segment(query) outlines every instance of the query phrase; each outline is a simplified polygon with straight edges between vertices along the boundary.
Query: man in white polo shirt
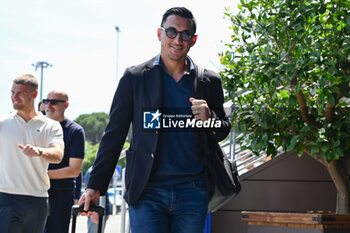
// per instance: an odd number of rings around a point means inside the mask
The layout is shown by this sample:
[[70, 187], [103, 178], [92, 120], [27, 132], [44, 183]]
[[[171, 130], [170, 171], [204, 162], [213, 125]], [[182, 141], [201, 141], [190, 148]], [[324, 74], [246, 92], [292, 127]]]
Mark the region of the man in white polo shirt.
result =
[[14, 109], [17, 110], [13, 115], [0, 119], [0, 233], [34, 233], [43, 232], [44, 226], [48, 213], [48, 195], [47, 191], [50, 187], [49, 178], [47, 172], [49, 163], [58, 163], [62, 160], [64, 148], [63, 135], [62, 129], [59, 123], [50, 119], [35, 111], [34, 101], [38, 93], [38, 82], [36, 78], [29, 74], [24, 74], [14, 79], [11, 92], [11, 97]]

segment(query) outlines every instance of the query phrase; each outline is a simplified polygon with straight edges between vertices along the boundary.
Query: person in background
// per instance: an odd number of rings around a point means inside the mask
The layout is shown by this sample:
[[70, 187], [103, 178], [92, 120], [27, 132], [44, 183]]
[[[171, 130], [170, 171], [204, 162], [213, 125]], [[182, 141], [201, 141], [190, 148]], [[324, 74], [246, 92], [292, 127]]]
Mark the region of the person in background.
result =
[[83, 174], [82, 173], [82, 169], [78, 177], [75, 178], [75, 184], [73, 193], [74, 205], [78, 205], [78, 202], [81, 196], [82, 179]]
[[61, 163], [57, 164], [50, 164], [48, 174], [50, 178], [51, 186], [49, 190], [50, 212], [45, 228], [45, 233], [68, 233], [71, 214], [71, 208], [74, 203], [74, 198], [73, 193], [75, 185], [75, 179], [80, 173], [85, 152], [85, 135], [84, 130], [81, 126], [65, 117], [65, 111], [69, 105], [67, 92], [54, 90], [49, 92], [46, 99], [42, 99], [45, 106], [45, 110], [47, 117], [60, 122], [63, 132], [63, 137], [65, 145], [64, 156]]
[[48, 190], [50, 186], [49, 178], [47, 172], [49, 163], [60, 163], [63, 157], [64, 148], [63, 135], [62, 129], [59, 123], [48, 118], [37, 112], [34, 103], [38, 93], [38, 81], [32, 74], [24, 74], [14, 79], [11, 91], [11, 99], [16, 112], [9, 116], [0, 119], [0, 233], [34, 233], [43, 232], [49, 209], [48, 196]]
[[46, 115], [45, 110], [45, 106], [42, 100], [38, 103], [38, 111], [40, 112], [44, 115]]
[[[130, 148], [126, 153], [126, 173], [125, 180], [126, 190], [124, 198], [128, 204], [131, 233], [203, 233], [208, 209], [208, 202], [214, 188], [215, 179], [211, 162], [219, 141], [225, 139], [230, 130], [230, 122], [223, 108], [224, 99], [221, 78], [218, 74], [205, 68], [202, 76], [198, 67], [187, 54], [197, 41], [196, 28], [196, 22], [191, 12], [183, 7], [175, 7], [166, 11], [157, 32], [158, 39], [160, 43], [160, 54], [154, 58], [141, 64], [127, 69], [120, 81], [113, 100], [109, 116], [109, 121], [99, 147], [97, 156], [90, 177], [88, 185], [79, 202], [90, 215], [92, 211], [88, 211], [91, 204], [96, 204], [100, 195], [105, 195], [109, 181], [113, 174], [130, 125], [132, 123], [132, 139]], [[168, 130], [161, 120], [161, 116], [188, 116], [193, 125], [188, 125], [183, 130], [180, 127]], [[215, 122], [214, 126], [208, 126], [209, 122]], [[208, 125], [203, 128], [204, 123]]]

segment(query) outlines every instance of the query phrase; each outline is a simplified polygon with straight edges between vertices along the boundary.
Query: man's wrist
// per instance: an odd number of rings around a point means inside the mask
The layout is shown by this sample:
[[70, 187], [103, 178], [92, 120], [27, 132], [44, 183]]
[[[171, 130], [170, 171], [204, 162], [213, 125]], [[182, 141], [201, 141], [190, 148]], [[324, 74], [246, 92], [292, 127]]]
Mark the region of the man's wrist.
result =
[[41, 148], [37, 148], [39, 153], [39, 155], [37, 156], [41, 157], [43, 153], [42, 149]]

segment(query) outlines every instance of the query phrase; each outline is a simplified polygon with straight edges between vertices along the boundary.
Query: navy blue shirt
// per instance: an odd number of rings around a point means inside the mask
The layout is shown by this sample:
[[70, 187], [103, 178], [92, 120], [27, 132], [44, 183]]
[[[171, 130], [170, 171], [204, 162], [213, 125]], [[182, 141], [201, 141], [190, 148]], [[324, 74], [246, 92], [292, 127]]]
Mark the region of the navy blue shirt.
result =
[[[64, 148], [64, 155], [62, 161], [58, 164], [50, 164], [48, 169], [51, 170], [58, 169], [69, 166], [69, 158], [79, 158], [83, 159], [85, 152], [85, 135], [84, 131], [82, 127], [76, 123], [68, 119], [63, 120], [65, 121], [60, 122], [63, 130]], [[50, 179], [50, 186], [51, 186], [49, 191], [73, 191], [75, 186], [75, 178], [67, 178], [63, 179]]]
[[[157, 161], [157, 168], [152, 172], [149, 185], [166, 185], [177, 184], [193, 180], [197, 178], [201, 174], [203, 167], [199, 160], [197, 148], [198, 136], [196, 132], [192, 129], [177, 128], [175, 129], [163, 129], [161, 143], [161, 150], [156, 157], [159, 161]], [[190, 97], [193, 97], [193, 77], [188, 73], [186, 74], [177, 82], [166, 72], [163, 66], [163, 88], [164, 92], [163, 103], [164, 107], [161, 114], [173, 115], [175, 114], [192, 115]], [[180, 118], [175, 118], [176, 120], [180, 120]]]

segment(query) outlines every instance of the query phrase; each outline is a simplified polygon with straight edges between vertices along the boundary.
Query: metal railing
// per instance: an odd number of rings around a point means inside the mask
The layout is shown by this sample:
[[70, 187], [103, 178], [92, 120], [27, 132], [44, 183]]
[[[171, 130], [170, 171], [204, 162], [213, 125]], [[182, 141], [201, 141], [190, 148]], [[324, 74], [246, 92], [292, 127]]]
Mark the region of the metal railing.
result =
[[[269, 160], [268, 156], [262, 152], [261, 152], [259, 156], [254, 155], [252, 151], [246, 150], [242, 150], [241, 144], [237, 143], [236, 144], [237, 138], [238, 139], [244, 136], [239, 134], [236, 138], [234, 130], [231, 130], [229, 138], [231, 139], [226, 141], [220, 145], [224, 153], [229, 159], [231, 161], [235, 161], [237, 166], [238, 174], [241, 175], [245, 173], [251, 169], [259, 166], [265, 162]], [[277, 151], [280, 152], [282, 151], [281, 148]]]

